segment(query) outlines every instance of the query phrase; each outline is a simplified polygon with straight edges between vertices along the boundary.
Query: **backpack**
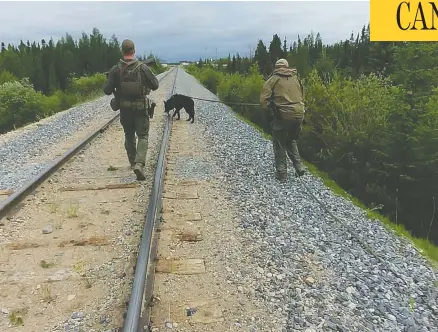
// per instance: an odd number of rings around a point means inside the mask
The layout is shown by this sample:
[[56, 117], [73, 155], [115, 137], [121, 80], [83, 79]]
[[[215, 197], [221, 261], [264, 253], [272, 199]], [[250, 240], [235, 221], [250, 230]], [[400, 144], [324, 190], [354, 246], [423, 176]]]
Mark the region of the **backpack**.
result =
[[143, 85], [141, 74], [141, 68], [142, 62], [136, 60], [131, 62], [120, 69], [120, 88], [121, 86], [120, 94], [122, 98], [131, 99], [138, 99], [142, 98], [145, 94], [145, 89]]

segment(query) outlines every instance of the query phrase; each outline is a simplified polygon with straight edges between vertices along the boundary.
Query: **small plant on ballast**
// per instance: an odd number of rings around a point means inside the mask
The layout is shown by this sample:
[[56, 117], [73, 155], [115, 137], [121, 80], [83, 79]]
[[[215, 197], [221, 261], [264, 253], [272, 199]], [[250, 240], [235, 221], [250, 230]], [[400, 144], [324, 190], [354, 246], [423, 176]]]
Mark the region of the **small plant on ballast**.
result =
[[43, 295], [43, 301], [47, 303], [50, 303], [56, 299], [56, 298], [57, 297], [52, 295], [51, 289], [49, 285], [45, 285], [42, 287]]
[[45, 260], [41, 260], [40, 262], [40, 266], [43, 268], [50, 268], [54, 266], [56, 264], [47, 262]]
[[414, 298], [412, 297], [410, 297], [409, 302], [410, 311], [413, 312], [415, 308], [416, 303]]
[[68, 218], [73, 218], [78, 217], [78, 213], [79, 205], [77, 204], [72, 204], [68, 207], [67, 214]]
[[74, 264], [73, 269], [84, 281], [85, 285], [85, 289], [86, 287], [88, 289], [92, 287], [92, 283], [91, 279], [87, 274], [85, 270], [86, 263], [83, 261], [78, 261], [78, 262]]
[[24, 325], [23, 317], [26, 312], [24, 311], [26, 310], [14, 310], [14, 311], [10, 313], [9, 318], [11, 325], [16, 326]]

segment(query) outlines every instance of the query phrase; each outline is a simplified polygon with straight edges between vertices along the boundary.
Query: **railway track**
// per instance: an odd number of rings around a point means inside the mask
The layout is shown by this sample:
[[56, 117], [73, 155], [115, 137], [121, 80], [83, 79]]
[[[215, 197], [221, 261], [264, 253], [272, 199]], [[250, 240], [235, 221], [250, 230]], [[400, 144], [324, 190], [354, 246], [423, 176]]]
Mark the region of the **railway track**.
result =
[[[126, 154], [123, 148], [123, 132], [120, 126], [112, 126], [119, 117], [118, 113], [97, 130], [78, 143], [53, 162], [50, 166], [6, 199], [0, 203], [0, 313], [5, 319], [0, 320], [1, 332], [13, 327], [16, 331], [99, 331], [122, 326], [126, 300], [130, 292], [136, 300], [131, 300], [128, 307], [127, 324], [131, 316], [138, 322], [138, 315], [130, 316], [135, 306], [142, 303], [145, 278], [141, 279], [141, 268], [147, 266], [143, 250], [148, 237], [142, 236], [140, 252], [136, 266], [132, 292], [129, 281], [138, 245], [138, 238], [144, 226], [148, 228], [143, 219], [145, 207], [148, 200], [147, 221], [155, 216], [159, 201], [160, 181], [159, 169], [163, 167], [163, 154], [166, 148], [165, 139], [168, 135], [170, 123], [165, 117], [161, 100], [167, 98], [174, 88], [177, 69], [171, 69], [159, 78], [160, 88], [151, 95], [158, 101], [154, 118], [151, 122], [146, 170], [150, 174], [157, 168], [156, 177], [139, 184], [126, 164]], [[96, 308], [103, 313], [101, 317], [87, 312], [86, 308]], [[134, 331], [130, 326], [125, 324], [125, 331]], [[161, 125], [164, 124], [164, 135], [160, 137]], [[154, 154], [159, 154], [158, 161], [154, 159]]]
[[[149, 327], [149, 312], [148, 305], [152, 298], [152, 293], [154, 272], [154, 268], [150, 263], [154, 260], [156, 252], [156, 240], [153, 246], [154, 238], [154, 231], [160, 219], [162, 188], [163, 184], [166, 154], [172, 123], [170, 116], [168, 114], [165, 124], [154, 180], [146, 216], [144, 228], [140, 245], [139, 254], [137, 260], [133, 285], [123, 330], [125, 332], [133, 332], [142, 331], [144, 327]], [[178, 72], [178, 67], [176, 67], [176, 73], [169, 97], [174, 94]]]

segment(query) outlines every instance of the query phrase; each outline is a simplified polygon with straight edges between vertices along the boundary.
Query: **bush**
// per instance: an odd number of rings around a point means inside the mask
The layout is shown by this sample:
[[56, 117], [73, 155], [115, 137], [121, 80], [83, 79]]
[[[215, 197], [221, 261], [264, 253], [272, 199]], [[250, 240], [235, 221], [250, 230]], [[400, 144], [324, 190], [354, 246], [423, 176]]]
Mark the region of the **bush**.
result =
[[5, 70], [1, 70], [3, 71], [0, 71], [0, 85], [5, 84], [3, 83], [17, 81], [19, 80], [12, 74], [9, 71]]
[[42, 105], [39, 101], [43, 97], [41, 93], [35, 91], [32, 87], [24, 85], [23, 83], [17, 81], [13, 82], [8, 82], [0, 85], [0, 131], [3, 132], [36, 120], [42, 117], [44, 113]]
[[402, 97], [404, 91], [397, 87], [393, 87], [388, 79], [372, 74], [353, 81], [336, 75], [331, 83], [324, 85], [315, 69], [306, 80], [308, 113], [306, 117], [309, 123], [303, 130], [301, 150], [304, 157], [326, 172], [342, 187], [354, 196], [359, 197], [366, 203], [370, 205], [385, 202], [385, 206], [390, 206], [391, 194], [384, 190], [389, 174], [383, 165], [389, 152], [388, 145], [390, 138], [389, 121], [391, 114], [403, 108]]
[[210, 67], [206, 66], [200, 69], [194, 65], [190, 65], [187, 69], [189, 73], [196, 77], [205, 87], [217, 95], [218, 90], [218, 86], [220, 85], [223, 75], [219, 72], [215, 70]]
[[[51, 96], [46, 96], [39, 92], [35, 91], [27, 78], [20, 81], [10, 81], [0, 85], [0, 132], [3, 133], [16, 128], [52, 115], [60, 111], [70, 108], [79, 102], [85, 101], [102, 93], [102, 88], [106, 79], [105, 74], [97, 74], [89, 77], [73, 78], [70, 87], [64, 92], [60, 90], [55, 91]], [[9, 75], [3, 71], [0, 78], [7, 78], [12, 79], [14, 75]]]
[[98, 91], [102, 91], [102, 88], [105, 83], [106, 79], [105, 74], [95, 74], [95, 75], [87, 77], [73, 78], [71, 82], [69, 89], [68, 87], [68, 92], [78, 94], [83, 97], [88, 97], [94, 94]]

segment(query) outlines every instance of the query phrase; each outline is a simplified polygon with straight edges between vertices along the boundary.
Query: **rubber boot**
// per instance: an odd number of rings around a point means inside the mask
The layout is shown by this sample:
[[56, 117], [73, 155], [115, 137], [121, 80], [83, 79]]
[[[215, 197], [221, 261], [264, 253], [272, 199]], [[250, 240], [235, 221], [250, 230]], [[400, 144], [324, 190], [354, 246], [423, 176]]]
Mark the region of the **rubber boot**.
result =
[[137, 150], [136, 148], [135, 162], [136, 164], [139, 163], [144, 165], [146, 161], [146, 157], [148, 148], [148, 136], [144, 136], [146, 137], [138, 137]]
[[298, 148], [297, 141], [292, 141], [291, 144], [291, 150], [289, 153], [289, 157], [290, 157], [292, 161], [297, 174], [299, 177], [305, 174], [305, 169], [300, 156]]
[[136, 147], [135, 136], [129, 135], [125, 135], [125, 148], [129, 162], [132, 169], [135, 165], [135, 158], [137, 151], [136, 152]]
[[286, 152], [285, 150], [278, 140], [274, 138], [273, 143], [274, 158], [275, 170], [275, 176], [277, 180], [281, 182], [285, 182], [287, 177], [287, 161]]

